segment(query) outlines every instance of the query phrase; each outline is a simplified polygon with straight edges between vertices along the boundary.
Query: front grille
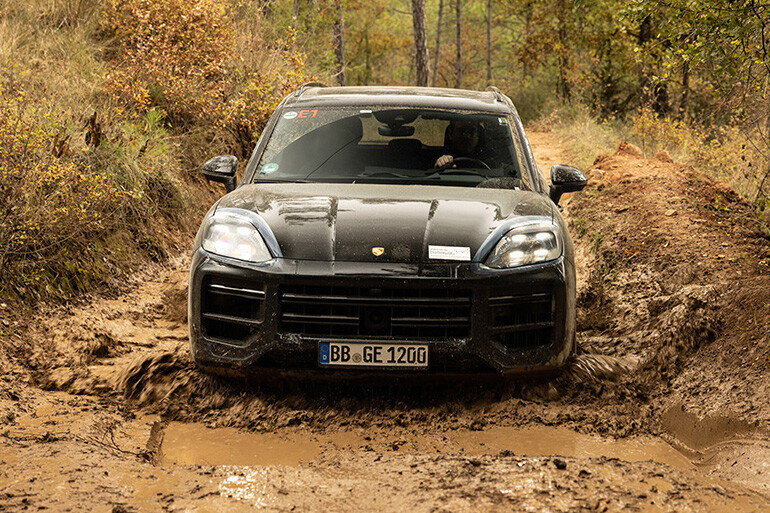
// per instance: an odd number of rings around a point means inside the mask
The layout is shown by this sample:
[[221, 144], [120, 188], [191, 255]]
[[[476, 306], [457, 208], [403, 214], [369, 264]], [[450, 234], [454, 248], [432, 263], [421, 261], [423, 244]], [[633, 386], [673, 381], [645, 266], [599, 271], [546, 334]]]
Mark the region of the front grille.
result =
[[283, 287], [281, 291], [281, 331], [321, 337], [343, 337], [368, 336], [402, 338], [411, 340], [457, 338], [466, 337], [470, 335], [471, 291], [442, 288], [401, 288], [292, 285]]
[[543, 292], [524, 294], [514, 294], [501, 292], [489, 297], [489, 311], [491, 331], [495, 340], [510, 349], [531, 347], [550, 344], [552, 340], [554, 323], [553, 318], [553, 298], [551, 292]]
[[211, 338], [226, 340], [232, 342], [244, 342], [252, 333], [254, 329], [262, 323], [264, 315], [264, 303], [265, 293], [261, 285], [250, 284], [246, 286], [236, 283], [217, 280], [218, 281], [204, 283], [203, 287], [202, 316], [202, 328], [205, 335]]

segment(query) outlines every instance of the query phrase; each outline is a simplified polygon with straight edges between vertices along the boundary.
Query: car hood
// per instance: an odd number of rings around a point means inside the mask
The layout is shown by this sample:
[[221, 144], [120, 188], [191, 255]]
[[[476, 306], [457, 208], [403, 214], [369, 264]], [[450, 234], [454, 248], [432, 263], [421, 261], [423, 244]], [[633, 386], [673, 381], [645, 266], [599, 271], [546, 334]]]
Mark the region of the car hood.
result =
[[[220, 200], [217, 208], [232, 208], [248, 210], [261, 216], [271, 229], [285, 258], [308, 260], [376, 262], [439, 262], [449, 255], [458, 260], [468, 260], [463, 254], [473, 256], [495, 230], [524, 216], [553, 217], [553, 204], [546, 196], [532, 192], [500, 189], [436, 186], [303, 183], [245, 184]], [[430, 246], [446, 248], [441, 258], [428, 250]]]

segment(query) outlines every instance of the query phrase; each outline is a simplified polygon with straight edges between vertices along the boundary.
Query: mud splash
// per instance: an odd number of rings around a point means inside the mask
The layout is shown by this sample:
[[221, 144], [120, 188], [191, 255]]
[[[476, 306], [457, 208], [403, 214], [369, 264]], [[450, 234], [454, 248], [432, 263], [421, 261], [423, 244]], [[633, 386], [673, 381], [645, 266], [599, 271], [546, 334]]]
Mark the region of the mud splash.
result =
[[561, 380], [566, 383], [575, 384], [582, 382], [606, 380], [615, 380], [635, 370], [638, 366], [638, 362], [635, 358], [612, 356], [600, 354], [587, 353], [576, 356], [571, 362]]

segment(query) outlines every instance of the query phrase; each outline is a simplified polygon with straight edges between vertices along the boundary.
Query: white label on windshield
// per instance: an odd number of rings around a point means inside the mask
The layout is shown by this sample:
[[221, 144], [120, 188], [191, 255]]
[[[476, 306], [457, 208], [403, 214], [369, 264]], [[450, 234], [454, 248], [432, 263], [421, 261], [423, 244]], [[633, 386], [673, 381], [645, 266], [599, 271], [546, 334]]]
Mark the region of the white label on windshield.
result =
[[286, 112], [283, 116], [284, 119], [293, 119], [297, 118], [298, 114], [297, 112], [293, 111], [288, 111], [290, 112]]
[[429, 245], [429, 259], [463, 261], [471, 261], [470, 247], [440, 246]]
[[499, 117], [498, 119], [499, 125], [507, 125], [508, 123], [507, 119], [504, 117]]

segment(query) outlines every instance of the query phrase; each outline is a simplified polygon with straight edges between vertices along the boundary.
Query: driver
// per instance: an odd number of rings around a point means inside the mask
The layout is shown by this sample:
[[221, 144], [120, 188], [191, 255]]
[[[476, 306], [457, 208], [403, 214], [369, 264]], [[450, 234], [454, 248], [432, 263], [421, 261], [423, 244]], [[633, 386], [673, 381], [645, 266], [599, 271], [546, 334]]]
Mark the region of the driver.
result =
[[434, 167], [439, 170], [451, 167], [457, 167], [454, 161], [457, 158], [469, 158], [478, 159], [480, 155], [481, 145], [481, 127], [479, 123], [472, 121], [451, 121], [447, 128], [445, 144], [445, 149], [448, 153], [439, 157], [435, 163]]

